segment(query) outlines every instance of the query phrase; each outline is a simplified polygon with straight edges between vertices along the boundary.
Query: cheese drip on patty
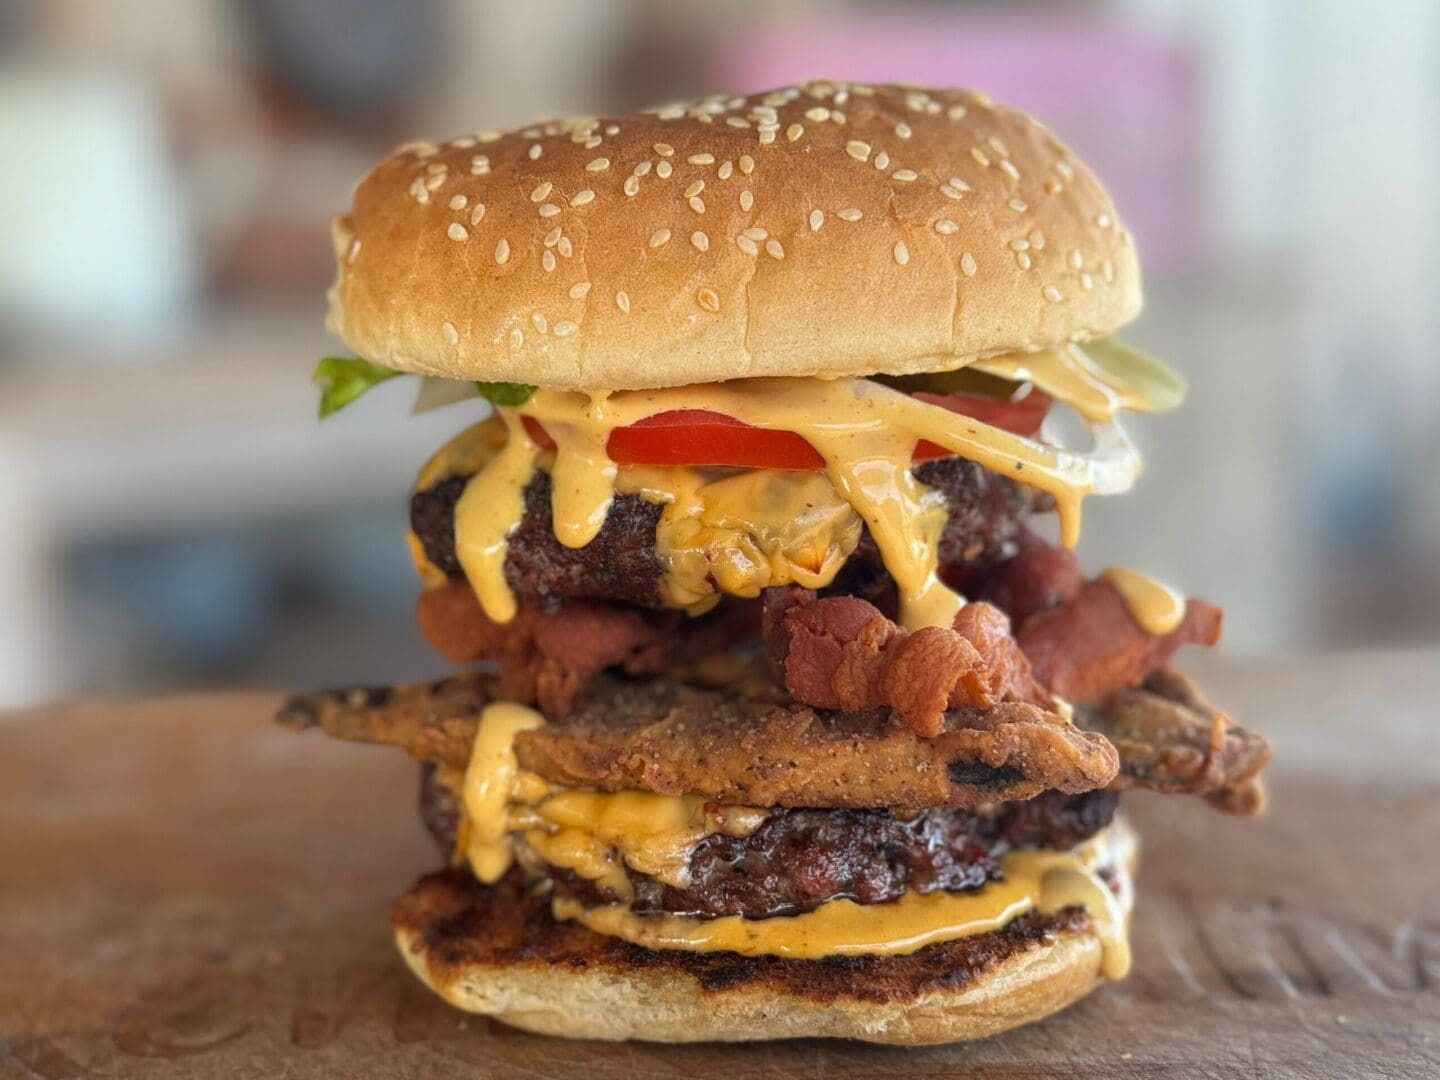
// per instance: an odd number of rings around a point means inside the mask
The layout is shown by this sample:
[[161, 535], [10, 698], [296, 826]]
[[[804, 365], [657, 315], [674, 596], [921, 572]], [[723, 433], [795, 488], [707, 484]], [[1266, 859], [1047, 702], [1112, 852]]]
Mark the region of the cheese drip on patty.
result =
[[[868, 906], [835, 898], [802, 915], [757, 919], [730, 916], [708, 919], [632, 912], [626, 902], [589, 908], [573, 899], [558, 896], [552, 903], [553, 916], [649, 948], [817, 959], [829, 956], [904, 955], [930, 945], [1000, 929], [1026, 911], [1054, 912], [1073, 905], [1088, 911], [1102, 941], [1104, 974], [1119, 979], [1129, 967], [1126, 931], [1128, 896], [1115, 894], [1098, 873], [1105, 866], [1124, 866], [1131, 857], [1129, 835], [1120, 824], [1070, 851], [1026, 850], [1001, 856], [1002, 879], [967, 893], [908, 893], [896, 901]], [[484, 708], [460, 791], [465, 823], [459, 842], [477, 879], [493, 885], [514, 862], [517, 838], [547, 863], [572, 870], [627, 901], [633, 894], [626, 867], [682, 888], [688, 884], [688, 859], [696, 843], [715, 832], [744, 837], [759, 827], [770, 811], [740, 807], [718, 807], [695, 795], [671, 797], [641, 792], [605, 793], [553, 790], [543, 779], [520, 769], [513, 750], [516, 735], [545, 723], [538, 712], [504, 701]]]
[[[1115, 427], [1093, 457], [1078, 455], [1029, 440], [864, 379], [770, 378], [657, 390], [588, 394], [539, 390], [523, 407], [496, 409], [508, 429], [504, 447], [469, 483], [456, 506], [456, 554], [488, 617], [500, 623], [513, 619], [517, 603], [503, 573], [508, 538], [524, 514], [522, 491], [543, 456], [522, 421], [539, 421], [556, 445], [551, 471], [553, 527], [558, 540], [570, 547], [584, 547], [599, 533], [617, 491], [629, 486], [674, 509], [656, 547], [666, 565], [701, 565], [706, 573], [679, 573], [667, 587], [673, 603], [693, 611], [705, 610], [728, 579], [747, 596], [790, 579], [815, 586], [828, 583], [853, 547], [848, 524], [837, 528], [832, 514], [827, 537], [806, 537], [798, 545], [812, 553], [798, 560], [785, 554], [795, 539], [760, 546], [739, 573], [712, 557], [717, 547], [682, 523], [720, 516], [744, 502], [694, 484], [693, 471], [652, 469], [621, 484], [621, 469], [604, 454], [609, 432], [662, 412], [686, 410], [716, 411], [756, 427], [797, 432], [820, 453], [830, 491], [866, 525], [900, 593], [900, 622], [908, 629], [950, 625], [964, 600], [937, 577], [937, 542], [947, 513], [943, 497], [916, 481], [910, 466], [915, 445], [923, 439], [1054, 496], [1065, 544], [1078, 539], [1080, 501], [1091, 492], [1123, 490], [1138, 471], [1138, 459]], [[751, 536], [784, 534], [784, 521], [744, 522]], [[797, 499], [771, 498], [770, 503], [792, 520]], [[816, 475], [797, 471], [773, 483], [805, 485]], [[697, 587], [703, 577], [715, 584]]]

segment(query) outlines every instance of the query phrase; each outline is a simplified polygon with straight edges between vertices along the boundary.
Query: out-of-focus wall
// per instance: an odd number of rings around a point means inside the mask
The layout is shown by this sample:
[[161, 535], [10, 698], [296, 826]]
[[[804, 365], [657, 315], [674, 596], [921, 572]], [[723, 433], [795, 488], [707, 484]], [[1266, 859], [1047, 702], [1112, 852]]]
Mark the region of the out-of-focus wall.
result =
[[412, 419], [400, 380], [323, 426], [315, 424], [308, 366], [333, 344], [321, 326], [331, 258], [324, 223], [369, 164], [401, 138], [518, 124], [539, 114], [631, 107], [715, 88], [746, 89], [807, 74], [974, 83], [1039, 112], [1105, 174], [1138, 238], [1147, 273], [1147, 311], [1126, 336], [1189, 373], [1193, 394], [1180, 414], [1136, 420], [1148, 472], [1132, 496], [1090, 504], [1082, 553], [1092, 567], [1121, 561], [1152, 569], [1228, 608], [1227, 648], [1257, 652], [1440, 639], [1440, 396], [1437, 215], [1440, 7], [1425, 0], [1391, 0], [1383, 9], [1336, 0], [1294, 5], [1277, 0], [1122, 0], [1017, 4], [749, 1], [728, 5], [640, 0], [413, 0], [0, 1], [0, 197], [0, 358], [0, 702], [209, 682], [283, 684], [410, 677], [439, 670], [411, 626], [414, 586], [402, 540], [408, 477], [446, 433], [464, 424], [463, 408]]

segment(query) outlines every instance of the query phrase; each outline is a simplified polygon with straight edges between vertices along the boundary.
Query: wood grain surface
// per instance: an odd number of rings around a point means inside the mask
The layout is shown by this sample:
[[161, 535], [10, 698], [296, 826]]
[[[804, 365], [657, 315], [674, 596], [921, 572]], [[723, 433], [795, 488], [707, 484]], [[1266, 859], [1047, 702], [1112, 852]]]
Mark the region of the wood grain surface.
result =
[[977, 1077], [1271, 1077], [1440, 1076], [1440, 734], [1440, 653], [1328, 656], [1280, 662], [1210, 660], [1193, 666], [1215, 698], [1276, 741], [1271, 814], [1257, 822], [1228, 819], [1191, 800], [1136, 796], [1127, 801], [1146, 838], [1132, 976], [1049, 1021], [976, 1045], [906, 1051], [822, 1041], [726, 1046], [613, 1045], [540, 1039], [449, 1010], [403, 971], [384, 922], [388, 902], [438, 859], [414, 812], [416, 768], [398, 752], [298, 736], [270, 724], [274, 695], [210, 695], [131, 704], [74, 704], [0, 717], [0, 1077], [533, 1077], [736, 1077], [968, 1076]]

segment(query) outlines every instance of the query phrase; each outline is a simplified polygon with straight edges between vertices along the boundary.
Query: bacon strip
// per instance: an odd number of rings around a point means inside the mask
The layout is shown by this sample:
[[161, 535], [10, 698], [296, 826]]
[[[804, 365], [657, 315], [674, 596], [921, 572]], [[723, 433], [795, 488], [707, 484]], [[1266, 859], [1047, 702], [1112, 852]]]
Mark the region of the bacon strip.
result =
[[579, 691], [594, 677], [609, 667], [621, 665], [631, 674], [654, 674], [664, 669], [681, 617], [679, 613], [648, 613], [586, 600], [566, 602], [549, 611], [523, 605], [511, 622], [500, 625], [487, 618], [468, 582], [454, 581], [421, 594], [416, 617], [427, 640], [448, 659], [460, 663], [491, 659], [499, 665], [499, 695], [510, 700], [536, 703], [548, 716], [565, 716]]
[[1009, 614], [1015, 627], [1022, 627], [1031, 616], [1058, 606], [1074, 598], [1081, 590], [1084, 580], [1079, 561], [1074, 552], [1050, 543], [1026, 528], [1021, 528], [1015, 536], [1016, 554], [995, 570], [983, 584], [979, 594]]
[[1004, 700], [1046, 704], [1049, 697], [1031, 675], [1027, 660], [1010, 635], [1008, 618], [994, 606], [983, 602], [965, 606], [951, 627], [926, 627], [907, 634], [869, 602], [853, 597], [814, 598], [814, 593], [793, 589], [766, 591], [765, 635], [770, 655], [780, 669], [787, 689], [795, 700], [818, 708], [862, 710], [885, 706], [893, 709], [919, 735], [932, 738], [941, 731], [947, 708], [988, 707]]
[[1030, 662], [1035, 677], [1053, 693], [1075, 703], [1096, 699], [1110, 692], [1139, 684], [1149, 673], [1165, 664], [1180, 646], [1188, 643], [1215, 644], [1221, 634], [1222, 610], [1200, 599], [1188, 599], [1184, 618], [1176, 630], [1164, 635], [1151, 635], [1137, 624], [1119, 593], [1107, 583], [1097, 580], [1086, 583], [1075, 596], [1061, 606], [1035, 614], [1021, 625], [1017, 642]]

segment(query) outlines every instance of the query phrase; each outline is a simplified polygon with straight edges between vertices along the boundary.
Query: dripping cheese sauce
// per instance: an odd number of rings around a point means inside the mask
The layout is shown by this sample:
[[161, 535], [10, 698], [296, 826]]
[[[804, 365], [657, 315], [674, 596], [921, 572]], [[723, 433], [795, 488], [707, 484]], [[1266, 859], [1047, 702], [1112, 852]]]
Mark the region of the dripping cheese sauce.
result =
[[886, 904], [862, 905], [846, 899], [833, 899], [802, 915], [752, 919], [729, 915], [711, 919], [633, 912], [627, 902], [633, 894], [626, 867], [681, 888], [689, 884], [688, 858], [695, 845], [708, 834], [750, 835], [771, 811], [741, 807], [718, 807], [694, 795], [672, 797], [640, 792], [602, 793], [553, 789], [540, 778], [519, 768], [514, 751], [515, 735], [545, 723], [536, 711], [513, 703], [495, 703], [484, 708], [460, 791], [465, 823], [458, 844], [479, 881], [492, 885], [510, 869], [519, 847], [609, 889], [623, 902], [590, 908], [565, 896], [552, 900], [553, 916], [647, 948], [815, 959], [835, 955], [906, 955], [933, 944], [997, 930], [1028, 910], [1052, 913], [1071, 906], [1085, 907], [1102, 943], [1102, 972], [1111, 979], [1123, 976], [1129, 965], [1127, 937], [1128, 895], [1115, 893], [1100, 875], [1106, 867], [1125, 868], [1133, 857], [1133, 839], [1120, 823], [1070, 851], [1032, 850], [1008, 852], [1000, 857], [1001, 879], [969, 892], [909, 893]]
[[[523, 515], [523, 489], [544, 459], [552, 478], [552, 523], [558, 541], [575, 549], [589, 544], [603, 526], [616, 493], [629, 491], [665, 505], [655, 547], [664, 569], [661, 594], [667, 603], [698, 615], [724, 593], [754, 597], [765, 586], [795, 582], [815, 589], [829, 583], [857, 542], [864, 523], [900, 593], [900, 623], [907, 628], [950, 625], [964, 600], [937, 577], [937, 542], [948, 512], [943, 496], [915, 480], [910, 466], [915, 444], [924, 440], [1048, 493], [1055, 499], [1066, 546], [1078, 540], [1080, 502], [1097, 487], [1088, 459], [1015, 435], [865, 379], [768, 378], [655, 390], [589, 394], [539, 390], [521, 407], [496, 409], [507, 431], [503, 444], [468, 484], [456, 507], [456, 555], [486, 614], [498, 623], [513, 619], [517, 604], [503, 573], [508, 539]], [[610, 432], [665, 411], [705, 410], [731, 416], [750, 426], [797, 432], [825, 461], [824, 473], [780, 473], [759, 469], [714, 483], [692, 468], [618, 467], [604, 452]], [[1078, 349], [983, 361], [988, 369], [1033, 378], [1091, 418], [1108, 418], [1135, 398], [1092, 367], [1080, 365]], [[526, 431], [525, 419], [539, 423], [556, 445], [552, 455], [542, 450]], [[1126, 482], [1138, 471], [1138, 458], [1128, 455]], [[445, 465], [433, 463], [425, 470], [431, 477]]]

